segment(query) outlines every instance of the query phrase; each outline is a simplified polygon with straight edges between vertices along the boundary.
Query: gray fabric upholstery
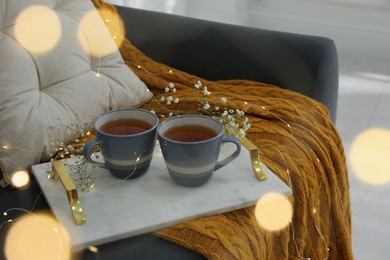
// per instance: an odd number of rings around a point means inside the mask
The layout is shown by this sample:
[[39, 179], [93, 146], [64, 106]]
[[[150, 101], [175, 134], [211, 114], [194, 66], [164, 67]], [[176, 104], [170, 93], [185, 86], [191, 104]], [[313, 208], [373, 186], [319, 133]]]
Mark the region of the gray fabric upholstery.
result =
[[334, 41], [328, 38], [272, 31], [218, 23], [168, 14], [122, 7], [118, 7], [118, 12], [124, 20], [126, 27], [126, 36], [131, 42], [146, 54], [158, 61], [173, 67], [210, 80], [237, 79], [246, 79], [268, 83], [296, 91], [319, 101], [328, 107], [333, 121], [335, 122], [336, 116], [338, 93], [338, 58], [337, 51]]

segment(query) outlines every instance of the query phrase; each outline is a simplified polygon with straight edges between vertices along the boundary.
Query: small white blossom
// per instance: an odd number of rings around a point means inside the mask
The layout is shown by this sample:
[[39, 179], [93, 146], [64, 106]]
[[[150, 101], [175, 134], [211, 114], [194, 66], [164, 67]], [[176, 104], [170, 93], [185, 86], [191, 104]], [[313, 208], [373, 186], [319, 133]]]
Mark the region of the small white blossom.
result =
[[171, 111], [169, 114], [169, 117], [172, 117], [173, 115], [173, 113]]
[[155, 114], [157, 113], [153, 110], [149, 111], [153, 114]]
[[174, 101], [174, 103], [179, 103], [179, 98], [175, 98]]
[[173, 93], [176, 93], [177, 89], [176, 91], [176, 88], [174, 88], [172, 89]]
[[228, 100], [224, 97], [222, 97], [221, 100], [222, 103], [226, 103], [227, 101]]
[[165, 97], [163, 96], [161, 96], [160, 100], [162, 103], [165, 99]]
[[241, 116], [243, 116], [245, 113], [242, 111], [238, 109], [236, 109], [236, 113]]
[[167, 101], [172, 102], [173, 101], [173, 97], [171, 96], [170, 95], [167, 99]]
[[194, 88], [199, 89], [201, 86], [202, 85], [196, 84], [195, 83]]
[[218, 111], [219, 110], [219, 106], [215, 106], [215, 110]]
[[169, 87], [166, 87], [165, 90], [165, 92], [169, 92]]
[[174, 88], [175, 84], [174, 86], [174, 83], [170, 82], [169, 84], [169, 88], [172, 88], [170, 89]]
[[245, 136], [245, 131], [242, 129], [240, 129], [238, 135], [241, 137]]
[[222, 117], [226, 117], [228, 115], [228, 111], [225, 110], [221, 115]]
[[207, 102], [203, 107], [203, 109], [207, 110], [211, 107], [210, 106]]
[[167, 101], [166, 103], [167, 105], [171, 105], [171, 101]]

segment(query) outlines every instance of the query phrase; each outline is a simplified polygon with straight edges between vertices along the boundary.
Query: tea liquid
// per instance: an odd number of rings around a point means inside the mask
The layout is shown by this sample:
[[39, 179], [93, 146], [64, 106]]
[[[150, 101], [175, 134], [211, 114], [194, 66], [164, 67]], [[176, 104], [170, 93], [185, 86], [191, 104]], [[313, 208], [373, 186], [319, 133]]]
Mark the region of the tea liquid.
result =
[[100, 130], [108, 134], [119, 135], [131, 135], [140, 133], [145, 131], [151, 128], [153, 126], [150, 124], [142, 120], [129, 118], [122, 118], [124, 119], [120, 119], [109, 121], [103, 124], [100, 128]]
[[172, 140], [183, 142], [194, 142], [207, 140], [212, 138], [216, 136], [218, 133], [212, 129], [204, 126], [196, 125], [182, 125], [184, 126], [179, 126], [173, 127], [165, 132], [164, 136]]

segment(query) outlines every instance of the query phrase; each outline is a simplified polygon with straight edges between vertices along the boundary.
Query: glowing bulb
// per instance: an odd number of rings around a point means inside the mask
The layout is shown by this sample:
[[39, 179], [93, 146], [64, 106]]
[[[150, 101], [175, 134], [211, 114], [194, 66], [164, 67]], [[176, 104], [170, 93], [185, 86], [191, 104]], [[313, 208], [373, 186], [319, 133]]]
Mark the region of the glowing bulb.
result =
[[270, 193], [265, 195], [257, 202], [255, 210], [255, 216], [258, 223], [261, 227], [269, 231], [277, 231], [282, 229], [286, 227], [290, 223], [293, 213], [292, 205], [285, 195], [274, 193]]
[[28, 51], [39, 54], [48, 52], [54, 48], [58, 43], [61, 37], [62, 32], [60, 20], [54, 11], [45, 6], [39, 6], [38, 5], [27, 8], [19, 14], [15, 23], [15, 36], [18, 42]]
[[[116, 42], [111, 35], [106, 26], [103, 22], [109, 23], [113, 23], [113, 20], [109, 20], [107, 19], [102, 21], [101, 17], [97, 11], [93, 10], [85, 15], [80, 22], [80, 25], [78, 31], [78, 39], [83, 49], [88, 53], [93, 56], [98, 57], [103, 57], [111, 54], [117, 51], [117, 47], [123, 42]], [[117, 29], [119, 35], [124, 35], [124, 28], [123, 23], [120, 18], [117, 14], [113, 13], [112, 15], [117, 15], [114, 20], [119, 22], [112, 25]], [[116, 35], [113, 37], [116, 39]]]
[[4, 252], [7, 259], [70, 259], [71, 249], [69, 237], [64, 228], [49, 214], [38, 213], [36, 214], [29, 214], [17, 220], [19, 221], [14, 221], [7, 235], [4, 248]]
[[98, 251], [99, 251], [97, 247], [93, 246], [90, 246], [89, 249], [90, 252], [94, 253], [98, 253]]
[[4, 145], [1, 147], [4, 149], [8, 149], [8, 146]]
[[390, 166], [389, 162], [390, 154], [390, 131], [386, 129], [378, 129], [370, 129], [360, 134], [352, 143], [350, 155], [350, 160], [353, 171], [361, 180], [374, 185], [381, 185], [390, 182]]
[[20, 188], [26, 186], [30, 181], [30, 177], [27, 171], [23, 169], [19, 169], [12, 173], [11, 181], [13, 185], [17, 188]]

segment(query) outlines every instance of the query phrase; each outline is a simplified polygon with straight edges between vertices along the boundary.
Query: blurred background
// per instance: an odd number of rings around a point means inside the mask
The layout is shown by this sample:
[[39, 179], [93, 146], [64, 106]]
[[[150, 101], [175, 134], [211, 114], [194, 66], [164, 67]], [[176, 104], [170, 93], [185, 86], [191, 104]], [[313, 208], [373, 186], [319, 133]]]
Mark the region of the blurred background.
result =
[[324, 36], [334, 39], [341, 53], [361, 56], [365, 58], [372, 58], [390, 61], [390, 8], [390, 0], [215, 0], [211, 1], [207, 0], [109, 0], [109, 2], [121, 5], [182, 15], [227, 23], [238, 24], [246, 26]]

